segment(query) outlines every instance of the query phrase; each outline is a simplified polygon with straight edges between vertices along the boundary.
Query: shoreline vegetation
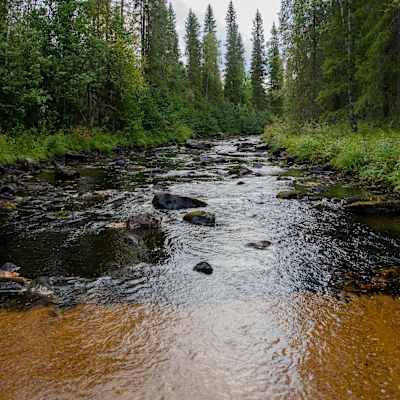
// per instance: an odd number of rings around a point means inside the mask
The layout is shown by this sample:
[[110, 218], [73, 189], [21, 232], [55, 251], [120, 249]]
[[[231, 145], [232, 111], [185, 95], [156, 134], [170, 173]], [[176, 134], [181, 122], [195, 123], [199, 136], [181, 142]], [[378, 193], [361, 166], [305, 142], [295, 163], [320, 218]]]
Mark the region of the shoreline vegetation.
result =
[[277, 122], [266, 127], [264, 134], [264, 141], [270, 144], [272, 152], [284, 150], [298, 163], [308, 162], [314, 165], [322, 165], [326, 164], [339, 171], [348, 174], [366, 184], [382, 185], [396, 192], [400, 192], [400, 146], [399, 131], [389, 128], [377, 128], [364, 124], [360, 124], [358, 132], [352, 132], [350, 127], [345, 124], [332, 125], [318, 124], [301, 125], [287, 122]]

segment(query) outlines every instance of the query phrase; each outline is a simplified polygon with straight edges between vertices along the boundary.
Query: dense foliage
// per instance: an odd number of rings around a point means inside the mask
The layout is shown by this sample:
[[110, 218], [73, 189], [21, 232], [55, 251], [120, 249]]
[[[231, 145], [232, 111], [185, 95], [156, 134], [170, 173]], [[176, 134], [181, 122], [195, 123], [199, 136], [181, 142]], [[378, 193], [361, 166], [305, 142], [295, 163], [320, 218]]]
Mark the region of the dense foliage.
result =
[[[174, 9], [164, 0], [42, 0], [33, 2], [29, 0], [2, 0], [0, 8], [0, 135], [17, 136], [27, 132], [34, 136], [59, 132], [69, 132], [79, 129], [87, 132], [102, 131], [132, 138], [145, 136], [146, 132], [169, 136], [168, 132], [180, 131], [185, 126], [202, 135], [222, 133], [260, 133], [271, 115], [264, 97], [266, 64], [261, 14], [257, 13], [253, 56], [257, 56], [251, 80], [247, 77], [243, 45], [237, 22], [234, 6], [230, 3], [227, 16], [227, 30], [225, 71], [221, 71], [221, 51], [212, 7], [208, 5], [203, 28], [195, 14], [191, 10], [186, 22], [185, 51], [180, 51]], [[12, 140], [2, 137], [2, 143]]]
[[377, 123], [389, 122], [396, 125], [400, 124], [400, 2], [396, 0], [314, 0], [310, 1], [296, 0], [282, 0], [281, 17], [281, 35], [286, 65], [286, 109], [291, 119], [307, 121], [324, 120], [330, 122], [348, 120], [353, 131], [357, 130], [358, 121]]

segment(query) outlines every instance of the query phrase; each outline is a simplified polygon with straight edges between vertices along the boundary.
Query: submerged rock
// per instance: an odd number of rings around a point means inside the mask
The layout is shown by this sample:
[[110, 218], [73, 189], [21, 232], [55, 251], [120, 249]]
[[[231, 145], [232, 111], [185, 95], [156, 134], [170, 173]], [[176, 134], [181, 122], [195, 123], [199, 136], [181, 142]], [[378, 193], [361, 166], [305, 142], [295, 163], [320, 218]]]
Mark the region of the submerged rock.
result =
[[239, 166], [235, 166], [229, 169], [229, 175], [233, 175], [235, 176], [242, 177], [247, 176], [253, 174], [253, 171], [246, 167], [245, 167], [238, 165]]
[[280, 192], [276, 195], [278, 199], [287, 200], [300, 199], [305, 196], [304, 195], [304, 194], [298, 191], [283, 191], [285, 192]]
[[80, 177], [80, 173], [76, 170], [72, 168], [63, 166], [60, 165], [55, 163], [55, 175], [56, 179], [65, 181], [72, 180], [76, 179]]
[[205, 262], [201, 262], [195, 266], [193, 270], [197, 272], [202, 273], [207, 275], [211, 275], [213, 272], [213, 268], [209, 263]]
[[210, 143], [204, 142], [188, 141], [185, 143], [185, 147], [189, 149], [196, 150], [207, 150], [212, 148], [212, 144]]
[[127, 222], [127, 229], [132, 230], [130, 231], [137, 230], [156, 230], [161, 228], [162, 218], [157, 215], [152, 214], [148, 213], [144, 213], [142, 214], [132, 215]]
[[215, 226], [216, 222], [216, 219], [215, 214], [209, 212], [201, 211], [193, 211], [193, 212], [186, 214], [183, 219], [185, 221], [195, 225], [210, 226]]
[[347, 210], [357, 214], [396, 214], [400, 215], [400, 200], [374, 199], [376, 200], [362, 201], [357, 201], [346, 205], [343, 207]]
[[273, 243], [267, 240], [263, 240], [265, 241], [252, 242], [247, 244], [247, 247], [259, 250], [265, 250], [271, 247]]
[[184, 209], [199, 208], [206, 207], [208, 204], [200, 200], [187, 197], [183, 196], [175, 195], [167, 193], [160, 193], [155, 195], [152, 202], [153, 206], [157, 209], [166, 210], [177, 210]]

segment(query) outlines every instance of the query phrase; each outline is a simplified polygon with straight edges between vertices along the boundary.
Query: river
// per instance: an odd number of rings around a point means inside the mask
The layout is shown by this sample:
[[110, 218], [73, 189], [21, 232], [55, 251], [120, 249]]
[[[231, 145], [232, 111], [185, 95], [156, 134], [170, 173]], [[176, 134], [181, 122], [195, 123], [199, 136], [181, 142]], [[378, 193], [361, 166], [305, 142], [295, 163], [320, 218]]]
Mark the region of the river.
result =
[[[0, 264], [11, 261], [21, 267], [21, 273], [51, 291], [57, 298], [57, 304], [40, 303], [9, 306], [0, 308], [0, 400], [141, 399], [162, 400], [279, 400], [400, 399], [400, 301], [394, 293], [354, 294], [338, 287], [336, 277], [348, 274], [366, 275], [373, 265], [399, 265], [400, 236], [384, 223], [356, 218], [340, 209], [315, 206], [315, 202], [277, 199], [277, 193], [289, 189], [296, 178], [285, 170], [266, 161], [266, 153], [252, 151], [259, 138], [216, 140], [210, 150], [190, 150], [173, 146], [143, 155], [125, 155], [123, 164], [110, 157], [82, 167], [80, 181], [68, 184], [55, 181], [49, 169], [34, 179], [46, 181], [51, 190], [31, 196], [24, 206], [26, 213], [1, 219]], [[183, 221], [184, 211], [165, 212], [162, 233], [146, 240], [146, 250], [137, 251], [112, 230], [103, 228], [109, 223], [123, 220], [138, 210], [152, 211], [151, 199], [158, 190], [203, 199], [217, 218], [217, 227], [194, 226]], [[74, 207], [84, 192], [110, 189], [110, 199], [100, 204]], [[213, 265], [214, 273], [208, 277], [192, 270], [202, 260]], [[228, 173], [237, 165], [250, 167], [254, 174], [238, 177]], [[272, 241], [272, 246], [264, 251], [251, 248], [247, 244], [260, 240]]]

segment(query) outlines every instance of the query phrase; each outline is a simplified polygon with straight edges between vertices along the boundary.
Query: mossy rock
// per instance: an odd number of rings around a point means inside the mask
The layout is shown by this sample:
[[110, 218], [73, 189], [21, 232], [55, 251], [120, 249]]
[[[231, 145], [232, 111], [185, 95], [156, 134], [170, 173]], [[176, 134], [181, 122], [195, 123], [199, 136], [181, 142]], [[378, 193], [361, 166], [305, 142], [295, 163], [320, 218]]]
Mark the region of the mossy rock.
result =
[[17, 206], [14, 202], [10, 201], [0, 201], [0, 213], [1, 211], [5, 212], [9, 212], [13, 211], [17, 209]]
[[400, 215], [400, 200], [393, 200], [377, 199], [373, 199], [375, 200], [360, 201], [348, 204], [344, 206], [345, 209], [351, 212], [358, 214], [393, 214]]
[[283, 200], [291, 200], [300, 199], [305, 196], [304, 195], [304, 194], [299, 191], [283, 191], [285, 192], [280, 192], [277, 194], [277, 198]]
[[183, 219], [185, 221], [195, 225], [210, 226], [215, 226], [216, 222], [216, 219], [215, 214], [209, 212], [201, 211], [194, 211], [185, 215]]

